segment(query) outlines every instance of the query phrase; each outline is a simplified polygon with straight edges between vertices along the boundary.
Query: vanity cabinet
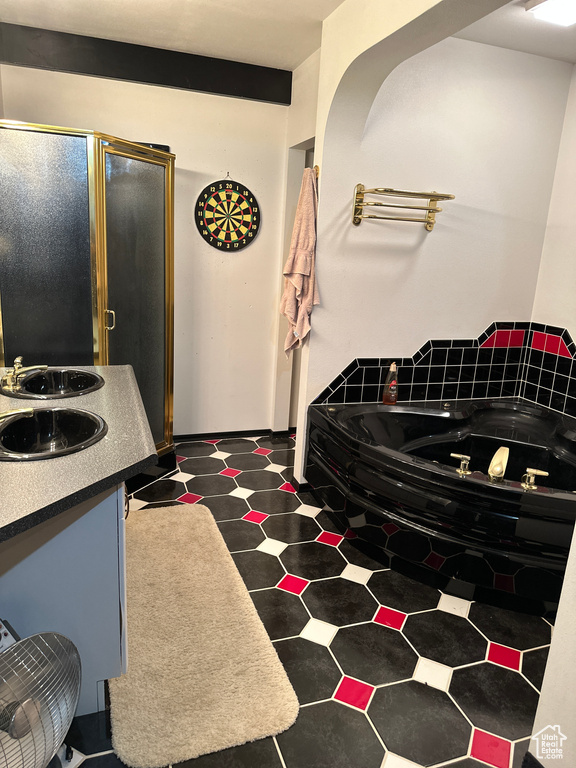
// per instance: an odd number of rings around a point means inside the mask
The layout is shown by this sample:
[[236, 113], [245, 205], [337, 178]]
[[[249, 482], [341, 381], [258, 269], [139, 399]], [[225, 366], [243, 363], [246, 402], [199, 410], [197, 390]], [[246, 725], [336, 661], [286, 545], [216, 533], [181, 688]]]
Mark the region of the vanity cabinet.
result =
[[174, 156], [168, 152], [96, 132], [4, 121], [0, 123], [0, 366], [12, 364], [15, 357], [22, 355], [26, 364], [68, 365], [132, 365], [159, 454], [173, 449], [173, 186]]

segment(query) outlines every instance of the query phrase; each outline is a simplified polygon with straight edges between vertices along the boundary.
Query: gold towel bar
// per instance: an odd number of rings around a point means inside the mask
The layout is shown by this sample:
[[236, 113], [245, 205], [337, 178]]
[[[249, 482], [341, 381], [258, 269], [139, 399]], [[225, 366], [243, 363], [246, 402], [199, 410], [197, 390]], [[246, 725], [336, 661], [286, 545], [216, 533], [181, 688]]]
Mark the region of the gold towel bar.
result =
[[[454, 199], [454, 195], [431, 192], [414, 192], [389, 188], [381, 188], [365, 189], [361, 183], [355, 186], [352, 221], [355, 226], [359, 225], [363, 219], [380, 219], [424, 223], [427, 231], [432, 231], [435, 223], [435, 214], [443, 210], [437, 206], [437, 201]], [[363, 207], [372, 206], [426, 211], [426, 215], [421, 218], [389, 216], [385, 216], [363, 213]], [[364, 194], [370, 194], [397, 197], [428, 200], [428, 206], [417, 206], [401, 204], [364, 201]]]

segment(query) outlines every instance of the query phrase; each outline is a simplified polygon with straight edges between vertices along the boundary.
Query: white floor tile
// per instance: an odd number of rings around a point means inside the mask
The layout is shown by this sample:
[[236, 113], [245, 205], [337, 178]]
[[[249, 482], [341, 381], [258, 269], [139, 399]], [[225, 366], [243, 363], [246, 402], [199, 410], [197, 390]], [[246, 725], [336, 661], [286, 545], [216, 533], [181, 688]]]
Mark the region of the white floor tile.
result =
[[193, 479], [195, 476], [191, 474], [183, 472], [178, 472], [173, 475], [171, 475], [169, 479], [181, 482], [186, 482], [189, 480]]
[[450, 684], [452, 671], [451, 668], [426, 658], [420, 658], [418, 662], [413, 676], [415, 680], [426, 684], [443, 691], [447, 692]]
[[132, 510], [136, 510], [140, 509], [150, 502], [132, 498], [129, 501], [129, 511]]
[[286, 548], [289, 545], [276, 539], [267, 538], [256, 547], [257, 550], [273, 555], [278, 555], [282, 553]]
[[210, 458], [215, 458], [224, 460], [224, 459], [228, 458], [232, 454], [222, 451], [217, 451], [211, 454], [210, 453]]
[[348, 580], [359, 584], [366, 585], [373, 572], [371, 570], [361, 567], [355, 565], [349, 564], [340, 575], [344, 578]]
[[287, 467], [282, 465], [276, 464], [271, 464], [263, 468], [265, 469], [263, 470], [279, 473], [283, 472]]
[[394, 754], [388, 752], [385, 756], [381, 768], [421, 768], [420, 765]]
[[438, 605], [438, 609], [459, 616], [467, 618], [471, 606], [471, 602], [467, 600], [449, 595], [443, 594]]
[[306, 516], [314, 518], [322, 511], [321, 508], [305, 504], [303, 504], [294, 511], [297, 513]]
[[300, 637], [323, 646], [329, 646], [338, 629], [336, 626], [316, 619], [310, 619], [300, 634]]
[[245, 499], [252, 495], [254, 491], [250, 489], [240, 487], [232, 491], [228, 495], [237, 497]]

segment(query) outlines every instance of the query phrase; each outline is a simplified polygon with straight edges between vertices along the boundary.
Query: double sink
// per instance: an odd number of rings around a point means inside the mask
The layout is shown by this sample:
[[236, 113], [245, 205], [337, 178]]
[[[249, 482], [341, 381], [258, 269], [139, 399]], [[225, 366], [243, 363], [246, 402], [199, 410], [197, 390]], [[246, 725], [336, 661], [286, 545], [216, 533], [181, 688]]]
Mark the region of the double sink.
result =
[[[106, 422], [98, 415], [79, 408], [48, 406], [34, 407], [23, 407], [0, 413], [0, 460], [36, 460], [62, 456], [82, 450], [102, 439], [107, 432]], [[21, 359], [17, 358], [14, 368], [10, 370], [0, 379], [0, 394], [19, 399], [48, 401], [87, 394], [104, 386], [104, 379], [96, 373], [68, 368], [56, 368], [41, 366], [25, 369], [21, 367]]]

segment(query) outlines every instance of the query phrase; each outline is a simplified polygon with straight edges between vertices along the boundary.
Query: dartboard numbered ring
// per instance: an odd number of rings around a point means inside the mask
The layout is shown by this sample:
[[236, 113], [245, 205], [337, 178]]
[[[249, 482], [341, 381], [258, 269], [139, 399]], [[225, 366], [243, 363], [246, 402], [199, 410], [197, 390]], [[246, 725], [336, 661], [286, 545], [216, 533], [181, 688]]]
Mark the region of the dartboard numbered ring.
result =
[[255, 196], [246, 186], [230, 179], [226, 179], [213, 182], [202, 190], [197, 200], [195, 208], [195, 219], [199, 233], [208, 244], [221, 251], [238, 251], [250, 245], [258, 234], [260, 227], [260, 208]]

